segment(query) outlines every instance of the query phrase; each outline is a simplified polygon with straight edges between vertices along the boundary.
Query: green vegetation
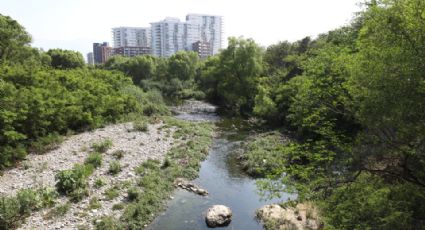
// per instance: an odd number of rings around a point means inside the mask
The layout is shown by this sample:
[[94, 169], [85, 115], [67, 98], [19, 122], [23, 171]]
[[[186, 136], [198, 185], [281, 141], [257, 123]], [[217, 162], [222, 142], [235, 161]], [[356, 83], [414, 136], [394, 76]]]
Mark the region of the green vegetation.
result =
[[84, 59], [81, 53], [69, 50], [54, 49], [50, 49], [47, 53], [51, 58], [51, 66], [55, 68], [61, 69], [65, 69], [78, 68], [84, 67], [85, 63]]
[[106, 190], [105, 190], [104, 194], [106, 199], [108, 200], [112, 200], [119, 196], [120, 189], [117, 185], [111, 187]]
[[81, 200], [88, 195], [88, 186], [87, 177], [92, 174], [93, 170], [94, 169], [92, 165], [80, 165], [76, 164], [72, 169], [68, 170], [64, 170], [55, 175], [56, 185], [55, 185], [57, 190], [60, 194], [70, 196], [71, 200], [77, 202]]
[[102, 186], [106, 185], [106, 181], [105, 183], [103, 179], [102, 181], [102, 178], [97, 178], [99, 179], [96, 179], [94, 183], [94, 187], [99, 188], [104, 187]]
[[[237, 112], [260, 117], [271, 125], [284, 127], [292, 139], [286, 144], [276, 143], [271, 136], [266, 135], [249, 141], [245, 146], [244, 163], [249, 172], [266, 178], [260, 184], [264, 192], [274, 197], [281, 191], [297, 192], [299, 202], [312, 201], [319, 206], [326, 229], [422, 229], [425, 224], [425, 159], [423, 153], [425, 126], [424, 86], [425, 33], [424, 0], [378, 0], [367, 2], [365, 10], [357, 15], [350, 25], [322, 34], [316, 39], [306, 38], [293, 43], [284, 42], [268, 47], [263, 54], [263, 70], [255, 79], [256, 94], [245, 98], [253, 98], [254, 104], [243, 110], [232, 105], [245, 101], [235, 96], [230, 100], [221, 100], [219, 86], [211, 81], [214, 75], [225, 69], [221, 63], [228, 51], [235, 54], [249, 51], [243, 46], [223, 51], [219, 56], [207, 61], [203, 87], [220, 103]], [[242, 74], [240, 81], [244, 77], [248, 80], [253, 74]]]
[[266, 177], [266, 175], [274, 170], [279, 167], [283, 157], [284, 145], [284, 140], [282, 136], [279, 132], [272, 132], [259, 135], [253, 136], [245, 140], [243, 147], [243, 154], [239, 156], [243, 169], [250, 175], [256, 177]]
[[110, 162], [108, 172], [113, 175], [115, 175], [122, 171], [121, 167], [121, 163], [120, 165], [119, 161], [114, 160]]
[[174, 188], [173, 184], [175, 179], [179, 177], [184, 177], [189, 179], [193, 179], [197, 176], [201, 161], [206, 157], [212, 138], [213, 125], [209, 123], [193, 123], [172, 118], [164, 117], [165, 127], [177, 126], [176, 134], [179, 138], [184, 139], [181, 144], [170, 149], [167, 154], [168, 164], [163, 164], [156, 160], [149, 160], [141, 164], [136, 170], [137, 173], [140, 177], [136, 187], [132, 187], [128, 189], [128, 199], [130, 203], [125, 208], [121, 220], [125, 229], [143, 229], [145, 224], [150, 223], [156, 214], [163, 210], [166, 201]]
[[94, 152], [103, 153], [104, 153], [109, 149], [111, 148], [113, 144], [111, 140], [109, 139], [107, 139], [100, 142], [91, 144], [91, 148], [92, 148]]
[[[108, 123], [136, 118], [142, 115], [170, 114], [162, 99], [173, 102], [188, 98], [205, 98], [219, 105], [229, 113], [260, 118], [269, 125], [290, 134], [290, 140], [283, 144], [279, 133], [269, 133], [250, 139], [244, 147], [243, 163], [252, 175], [266, 177], [260, 184], [263, 190], [273, 196], [282, 191], [297, 192], [299, 202], [311, 201], [319, 206], [326, 229], [415, 229], [425, 227], [425, 155], [425, 78], [425, 2], [421, 0], [367, 0], [363, 12], [358, 13], [349, 25], [322, 34], [315, 39], [307, 38], [294, 42], [284, 41], [263, 49], [251, 39], [230, 38], [228, 47], [219, 54], [201, 62], [192, 52], [180, 52], [167, 59], [145, 56], [131, 58], [113, 57], [100, 69], [72, 66], [74, 53], [55, 50], [45, 53], [30, 47], [31, 37], [17, 22], [6, 16], [0, 16], [0, 122], [0, 168], [10, 167], [25, 157], [28, 151], [42, 152], [55, 146], [54, 136], [79, 131], [99, 127]], [[161, 209], [176, 177], [194, 178], [211, 140], [211, 125], [204, 123], [195, 124], [163, 117], [167, 127], [178, 126], [174, 136], [182, 143], [170, 150], [165, 163], [150, 161], [137, 169], [142, 194], [127, 205], [121, 220], [125, 229], [141, 229]], [[57, 188], [62, 194], [83, 193], [86, 185], [84, 169], [73, 169], [57, 174]], [[63, 56], [68, 64], [53, 64], [55, 57], [53, 53]], [[8, 199], [4, 207], [17, 207], [17, 201]], [[136, 127], [144, 130], [145, 124], [136, 122]], [[15, 223], [13, 215], [5, 212], [4, 216], [10, 216], [11, 223]]]
[[49, 207], [53, 206], [57, 197], [56, 191], [46, 188], [41, 188], [36, 190], [30, 189], [23, 189], [17, 192], [16, 196], [12, 197], [0, 196], [0, 229], [12, 229], [18, 227], [25, 217], [29, 216], [33, 212], [42, 208]]
[[100, 217], [100, 221], [96, 221], [94, 222], [95, 228], [97, 230], [122, 230], [124, 229], [118, 220], [111, 216], [105, 216], [101, 218]]
[[144, 119], [140, 119], [133, 122], [133, 129], [136, 131], [147, 132], [148, 130], [148, 122]]
[[[104, 67], [105, 69], [112, 70], [118, 70], [126, 74], [132, 78], [134, 84], [141, 87], [154, 97], [162, 95], [169, 101], [178, 101], [189, 98], [196, 98], [200, 99], [204, 97], [204, 93], [197, 88], [197, 81], [199, 77], [199, 71], [201, 64], [196, 53], [192, 52], [178, 52], [167, 59], [150, 56], [141, 56], [132, 58], [117, 56], [115, 56], [108, 60]], [[145, 115], [149, 115], [151, 109], [156, 109], [161, 108], [153, 102], [144, 112]]]
[[34, 152], [41, 153], [55, 148], [61, 140], [60, 135], [91, 129], [122, 120], [130, 114], [143, 114], [148, 116], [158, 114], [170, 114], [162, 99], [161, 93], [154, 90], [146, 92], [134, 85], [129, 77], [118, 71], [113, 71], [89, 68], [85, 65], [81, 54], [73, 51], [55, 49], [44, 52], [30, 47], [31, 37], [19, 23], [7, 16], [0, 15], [0, 165], [0, 169], [13, 166], [16, 162], [25, 158], [28, 152]]
[[94, 209], [98, 209], [102, 207], [100, 203], [98, 198], [97, 197], [93, 197], [89, 200], [89, 204], [88, 209], [90, 210]]
[[86, 158], [84, 163], [86, 164], [90, 164], [91, 165], [95, 168], [97, 168], [101, 166], [102, 164], [102, 155], [100, 153], [96, 153], [96, 152], [94, 153], [90, 153], [88, 157]]

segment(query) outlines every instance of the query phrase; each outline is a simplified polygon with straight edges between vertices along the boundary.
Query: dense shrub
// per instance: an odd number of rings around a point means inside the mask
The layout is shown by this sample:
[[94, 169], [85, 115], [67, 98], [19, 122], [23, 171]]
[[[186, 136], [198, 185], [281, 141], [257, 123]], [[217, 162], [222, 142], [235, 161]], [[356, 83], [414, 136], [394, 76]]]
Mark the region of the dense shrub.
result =
[[101, 166], [102, 164], [102, 155], [99, 153], [95, 152], [95, 153], [88, 154], [90, 155], [86, 158], [84, 163], [86, 164], [90, 164], [95, 168], [97, 168]]
[[51, 207], [54, 205], [57, 194], [52, 190], [48, 188], [40, 188], [35, 190], [33, 189], [23, 189], [18, 191], [16, 195], [12, 197], [0, 196], [0, 229], [13, 229], [19, 226], [23, 219], [28, 216], [33, 212], [42, 208], [47, 207]]
[[70, 130], [81, 130], [98, 127], [108, 122], [114, 122], [130, 112], [136, 112], [141, 111], [141, 107], [132, 95], [120, 94], [120, 89], [131, 84], [128, 78], [120, 74], [107, 71], [82, 69], [66, 70], [47, 70], [31, 71], [18, 67], [0, 67], [0, 105], [0, 167], [10, 166], [16, 161], [26, 156], [25, 148], [29, 146], [35, 151], [45, 151], [55, 147], [57, 140], [54, 133], [65, 134]]
[[68, 170], [64, 170], [55, 175], [56, 185], [55, 185], [58, 192], [61, 194], [69, 196], [73, 201], [79, 201], [87, 195], [89, 194], [87, 189], [88, 185], [86, 178], [93, 172], [93, 165], [75, 165], [73, 169]]

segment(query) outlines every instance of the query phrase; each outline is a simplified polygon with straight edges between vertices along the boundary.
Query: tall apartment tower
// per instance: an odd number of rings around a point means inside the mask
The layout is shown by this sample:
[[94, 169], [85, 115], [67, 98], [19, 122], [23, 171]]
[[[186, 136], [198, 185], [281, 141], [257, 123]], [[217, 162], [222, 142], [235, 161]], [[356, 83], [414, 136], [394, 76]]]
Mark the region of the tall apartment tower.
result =
[[111, 52], [111, 48], [107, 42], [102, 42], [104, 43], [93, 43], [93, 54], [94, 64], [99, 64], [104, 63], [109, 59]]
[[114, 48], [125, 47], [150, 47], [151, 45], [151, 30], [150, 28], [140, 27], [118, 27], [112, 29], [113, 37]]
[[87, 63], [88, 65], [93, 66], [94, 64], [94, 57], [93, 52], [89, 52], [88, 54], [87, 52]]
[[186, 22], [194, 26], [197, 25], [199, 30], [199, 39], [197, 40], [203, 43], [207, 43], [210, 45], [211, 55], [217, 54], [222, 47], [223, 27], [223, 21], [221, 16], [206, 15], [198, 14], [188, 14], [186, 17]]
[[182, 22], [177, 18], [168, 17], [162, 21], [151, 23], [152, 53], [154, 56], [169, 57], [175, 53], [181, 50], [186, 50], [188, 42], [187, 41], [187, 35], [188, 31], [193, 29], [184, 22]]

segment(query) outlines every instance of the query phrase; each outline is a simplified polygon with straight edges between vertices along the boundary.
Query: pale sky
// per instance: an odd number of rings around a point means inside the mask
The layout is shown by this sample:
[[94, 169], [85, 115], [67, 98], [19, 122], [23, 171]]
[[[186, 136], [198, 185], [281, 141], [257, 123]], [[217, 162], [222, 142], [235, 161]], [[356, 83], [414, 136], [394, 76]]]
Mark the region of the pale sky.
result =
[[167, 17], [178, 17], [183, 22], [188, 13], [210, 14], [223, 16], [224, 26], [224, 40], [226, 45], [228, 36], [252, 38], [260, 45], [267, 46], [284, 40], [293, 41], [300, 39], [306, 36], [316, 36], [320, 34], [347, 24], [353, 17], [355, 12], [360, 11], [359, 0], [148, 0], [9, 0], [0, 0], [0, 14], [11, 16], [27, 29], [33, 38], [33, 47], [39, 47], [45, 50], [52, 48], [70, 49], [80, 51], [84, 56], [92, 50], [92, 43], [106, 41], [111, 44], [112, 37], [111, 28], [122, 26], [134, 26], [145, 27], [150, 25], [149, 23], [161, 20]]

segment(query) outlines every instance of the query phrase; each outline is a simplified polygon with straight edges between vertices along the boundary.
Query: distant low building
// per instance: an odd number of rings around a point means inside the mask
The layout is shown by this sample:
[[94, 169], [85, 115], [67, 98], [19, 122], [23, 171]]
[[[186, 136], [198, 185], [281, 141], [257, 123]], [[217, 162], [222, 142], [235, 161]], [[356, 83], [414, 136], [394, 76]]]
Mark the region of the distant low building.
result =
[[87, 55], [87, 64], [92, 66], [93, 64], [94, 66], [94, 59], [93, 52], [89, 52]]
[[120, 55], [130, 57], [142, 55], [147, 55], [151, 54], [151, 48], [149, 47], [138, 47], [127, 46], [123, 47], [114, 48], [111, 55]]
[[212, 52], [210, 43], [206, 42], [198, 41], [192, 44], [192, 50], [198, 54], [199, 58], [203, 59], [208, 57], [212, 55]]

